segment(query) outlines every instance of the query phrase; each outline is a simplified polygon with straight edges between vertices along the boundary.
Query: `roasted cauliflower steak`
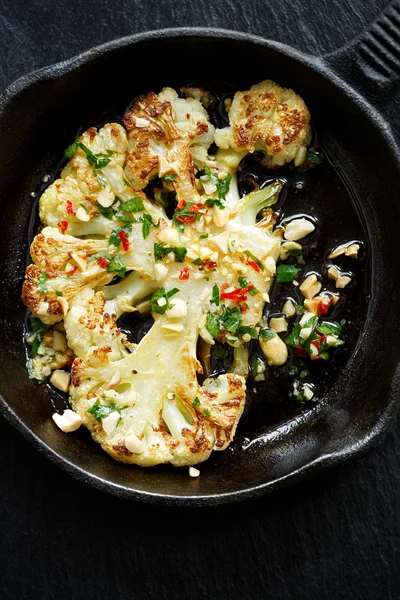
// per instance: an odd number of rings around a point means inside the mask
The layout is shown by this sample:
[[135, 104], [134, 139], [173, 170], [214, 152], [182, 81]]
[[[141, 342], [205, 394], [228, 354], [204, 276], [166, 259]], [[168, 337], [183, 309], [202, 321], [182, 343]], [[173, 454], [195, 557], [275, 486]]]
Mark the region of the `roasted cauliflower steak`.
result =
[[[309, 113], [303, 101], [291, 90], [282, 89], [272, 81], [265, 81], [235, 95], [230, 111], [230, 129], [216, 131], [198, 97], [181, 98], [171, 87], [135, 98], [123, 117], [123, 126], [112, 122], [97, 130], [94, 126], [78, 137], [66, 152], [69, 162], [39, 200], [39, 212], [43, 227], [30, 245], [33, 264], [28, 266], [21, 296], [28, 309], [47, 326], [65, 334], [72, 363], [69, 398], [72, 409], [78, 414], [96, 442], [116, 460], [146, 467], [168, 462], [176, 466], [194, 465], [207, 459], [213, 450], [224, 450], [232, 440], [245, 406], [249, 341], [257, 339], [280, 251], [282, 229], [273, 230], [277, 215], [272, 209], [283, 185], [279, 180], [240, 199], [235, 176], [242, 155], [261, 149], [273, 168], [300, 157], [310, 140]], [[211, 349], [216, 343], [232, 346], [234, 359], [228, 372], [213, 377], [198, 358], [198, 347]], [[116, 321], [126, 313], [151, 314], [154, 322], [148, 332], [134, 344]], [[165, 210], [167, 196], [177, 203], [172, 213]], [[207, 153], [214, 141], [222, 148], [212, 157]], [[156, 179], [156, 187], [150, 195], [147, 185]]]

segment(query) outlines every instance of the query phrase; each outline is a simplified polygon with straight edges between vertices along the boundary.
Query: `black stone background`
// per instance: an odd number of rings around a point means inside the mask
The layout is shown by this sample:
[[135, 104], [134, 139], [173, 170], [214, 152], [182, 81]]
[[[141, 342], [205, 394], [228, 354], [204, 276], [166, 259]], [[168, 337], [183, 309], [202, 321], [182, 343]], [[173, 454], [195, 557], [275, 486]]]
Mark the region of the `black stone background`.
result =
[[[122, 501], [84, 486], [45, 460], [0, 417], [0, 600], [47, 599], [182, 599], [301, 599], [394, 600], [400, 598], [399, 532], [400, 452], [399, 420], [382, 444], [357, 462], [323, 473], [311, 480], [264, 499], [219, 509], [165, 509]], [[14, 79], [31, 70], [59, 61], [97, 44], [135, 32], [170, 26], [217, 26], [251, 32], [283, 42], [310, 53], [321, 54], [339, 47], [367, 26], [387, 4], [387, 0], [192, 0], [88, 0], [84, 2], [59, 0], [0, 0], [0, 89], [4, 89]], [[398, 141], [400, 137], [400, 102], [396, 102], [391, 119]]]

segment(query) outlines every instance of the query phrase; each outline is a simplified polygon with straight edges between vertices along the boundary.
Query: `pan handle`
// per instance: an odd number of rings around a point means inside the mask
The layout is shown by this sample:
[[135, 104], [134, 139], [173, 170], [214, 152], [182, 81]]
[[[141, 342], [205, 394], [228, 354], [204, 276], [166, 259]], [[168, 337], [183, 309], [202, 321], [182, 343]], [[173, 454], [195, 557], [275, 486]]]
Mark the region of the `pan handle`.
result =
[[371, 25], [368, 29], [348, 44], [324, 56], [325, 61], [344, 79], [351, 85], [360, 91], [373, 104], [381, 111], [385, 113], [389, 110], [400, 82], [400, 0], [394, 0]]

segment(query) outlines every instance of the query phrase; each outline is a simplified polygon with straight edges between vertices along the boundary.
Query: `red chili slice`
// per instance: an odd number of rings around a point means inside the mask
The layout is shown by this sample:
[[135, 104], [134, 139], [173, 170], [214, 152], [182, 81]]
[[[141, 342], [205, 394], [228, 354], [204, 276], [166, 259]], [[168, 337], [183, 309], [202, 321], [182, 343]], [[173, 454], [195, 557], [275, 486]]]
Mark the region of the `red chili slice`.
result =
[[246, 313], [248, 309], [246, 304], [242, 304], [241, 306], [240, 304], [240, 310], [242, 314]]
[[130, 243], [126, 236], [126, 232], [124, 231], [120, 231], [119, 230], [118, 235], [121, 241], [123, 248], [124, 251], [128, 251], [130, 247]]
[[329, 298], [329, 302], [325, 302], [322, 300], [319, 302], [317, 310], [319, 315], [327, 315], [329, 312], [329, 310], [333, 303], [333, 297]]
[[207, 214], [208, 210], [203, 204], [199, 203], [193, 205], [189, 208], [189, 212], [201, 215], [203, 215]]
[[72, 270], [67, 271], [67, 276], [70, 277], [73, 275], [74, 275], [78, 268], [77, 266], [76, 266], [71, 269]]
[[76, 214], [76, 210], [73, 204], [69, 199], [67, 202], [67, 213], [75, 216]]
[[296, 354], [299, 356], [306, 357], [308, 356], [305, 350], [300, 346], [296, 346]]
[[196, 221], [196, 217], [195, 215], [191, 216], [192, 215], [185, 216], [177, 216], [176, 219], [177, 220], [183, 223], [192, 223]]
[[261, 269], [260, 268], [255, 262], [254, 260], [250, 259], [248, 259], [247, 264], [253, 268], [256, 272], [260, 272]]
[[185, 268], [182, 269], [179, 274], [179, 279], [181, 280], [185, 280], [189, 279], [190, 274], [189, 269], [185, 267]]
[[206, 270], [210, 270], [215, 268], [217, 267], [217, 263], [213, 261], [205, 261], [204, 263], [204, 267]]
[[177, 209], [178, 211], [183, 209], [186, 205], [186, 201], [183, 199], [179, 200], [179, 201], [177, 205]]
[[103, 257], [100, 257], [97, 262], [98, 265], [102, 268], [107, 268], [109, 266], [110, 262], [110, 261]]
[[57, 224], [59, 229], [60, 229], [61, 233], [64, 234], [68, 227], [68, 222], [66, 221], [62, 221]]

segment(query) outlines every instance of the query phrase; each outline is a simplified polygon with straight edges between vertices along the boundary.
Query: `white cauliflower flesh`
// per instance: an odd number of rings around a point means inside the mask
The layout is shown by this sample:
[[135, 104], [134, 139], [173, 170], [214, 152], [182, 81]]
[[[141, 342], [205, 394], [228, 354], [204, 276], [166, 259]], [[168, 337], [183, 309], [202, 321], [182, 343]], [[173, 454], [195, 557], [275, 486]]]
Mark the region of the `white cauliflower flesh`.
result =
[[[30, 376], [42, 380], [55, 369], [71, 366], [70, 404], [94, 438], [114, 459], [143, 466], [170, 463], [176, 466], [193, 465], [207, 459], [213, 450], [224, 450], [232, 440], [245, 405], [250, 340], [258, 338], [263, 310], [273, 279], [280, 252], [282, 229], [274, 230], [276, 216], [271, 207], [276, 202], [283, 184], [277, 181], [240, 199], [236, 181], [236, 171], [243, 154], [262, 149], [275, 166], [295, 158], [297, 150], [309, 141], [309, 113], [300, 98], [268, 81], [236, 94], [230, 111], [231, 131], [216, 134], [203, 104], [205, 93], [194, 93], [183, 100], [171, 87], [136, 98], [123, 118], [124, 127], [115, 123], [83, 132], [65, 152], [70, 160], [59, 177], [39, 199], [40, 217], [44, 227], [30, 245], [33, 264], [28, 266], [21, 297], [34, 316], [35, 330], [28, 341], [34, 351], [29, 362]], [[138, 344], [132, 344], [116, 324], [119, 316], [136, 312], [152, 314], [154, 325]], [[212, 377], [203, 357], [216, 342], [233, 346], [233, 362], [227, 373]], [[177, 204], [170, 219], [165, 212], [165, 195], [175, 192]], [[155, 200], [148, 199], [145, 187], [154, 178], [161, 179], [154, 191]], [[207, 154], [214, 140], [222, 146], [214, 157]], [[248, 132], [247, 140], [237, 136], [242, 127]], [[294, 128], [289, 132], [290, 117]]]
[[234, 97], [229, 113], [230, 127], [222, 130], [217, 130], [215, 138], [216, 144], [223, 149], [231, 147], [239, 152], [250, 153], [261, 150], [265, 155], [265, 162], [271, 167], [279, 167], [293, 160], [296, 166], [304, 162], [306, 154], [307, 147], [311, 140], [310, 114], [304, 102], [293, 90], [281, 87], [271, 80], [267, 80], [252, 86], [249, 90], [237, 92]]

